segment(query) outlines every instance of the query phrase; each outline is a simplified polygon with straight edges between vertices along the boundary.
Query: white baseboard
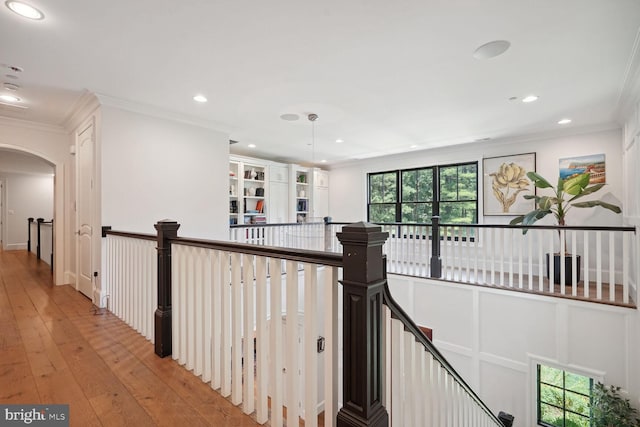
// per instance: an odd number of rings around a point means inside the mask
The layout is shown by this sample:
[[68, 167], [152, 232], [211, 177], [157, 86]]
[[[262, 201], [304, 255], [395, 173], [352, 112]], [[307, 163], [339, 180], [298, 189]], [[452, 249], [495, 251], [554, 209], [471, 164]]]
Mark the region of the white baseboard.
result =
[[76, 276], [74, 272], [69, 271], [65, 271], [64, 273], [64, 277], [63, 278], [64, 284], [71, 285], [75, 288], [76, 280]]
[[5, 250], [9, 250], [7, 251], [14, 250], [26, 250], [27, 248], [27, 244], [25, 243], [16, 243], [12, 244], [7, 244]]

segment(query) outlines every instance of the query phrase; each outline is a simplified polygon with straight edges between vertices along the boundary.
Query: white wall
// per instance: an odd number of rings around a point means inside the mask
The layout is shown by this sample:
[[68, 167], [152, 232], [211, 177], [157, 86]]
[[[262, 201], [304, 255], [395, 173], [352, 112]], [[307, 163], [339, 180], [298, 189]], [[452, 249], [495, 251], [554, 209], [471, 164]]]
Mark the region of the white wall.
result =
[[229, 149], [228, 136], [220, 132], [190, 125], [161, 119], [108, 106], [101, 106], [102, 121], [100, 134], [101, 146], [102, 225], [110, 225], [116, 230], [150, 233], [156, 233], [153, 224], [162, 219], [177, 220], [181, 225], [179, 235], [183, 236], [224, 240], [228, 239], [228, 159]]
[[[67, 171], [71, 169], [72, 158], [68, 151], [72, 140], [69, 133], [61, 127], [44, 125], [18, 120], [0, 117], [0, 148], [7, 148], [35, 155], [53, 164], [56, 176], [54, 188], [55, 197], [54, 208], [54, 217], [69, 218], [72, 214], [73, 205], [71, 194], [64, 191], [70, 184]], [[56, 243], [55, 253], [54, 284], [65, 284], [65, 273], [71, 271], [71, 259], [69, 249], [72, 240], [73, 230], [67, 226], [66, 221], [59, 221], [55, 222]]]
[[[617, 204], [621, 204], [623, 192], [622, 183], [622, 154], [620, 144], [622, 134], [620, 129], [615, 129], [581, 134], [526, 140], [476, 143], [444, 148], [412, 152], [399, 155], [372, 159], [337, 167], [330, 169], [330, 216], [337, 222], [351, 222], [366, 219], [367, 190], [367, 173], [472, 161], [477, 161], [479, 166], [479, 223], [506, 223], [513, 217], [493, 216], [482, 217], [482, 158], [493, 157], [532, 152], [536, 152], [536, 171], [553, 183], [557, 180], [559, 170], [558, 159], [568, 157], [604, 153], [606, 158], [607, 186], [598, 192], [595, 196]], [[569, 225], [578, 225], [587, 221], [592, 224], [605, 225], [622, 225], [622, 216], [613, 214], [608, 211], [591, 209], [587, 210], [574, 209], [568, 216]], [[538, 194], [545, 194], [541, 189]]]
[[[54, 187], [53, 175], [37, 175], [13, 173], [2, 174], [5, 184], [4, 192], [6, 212], [6, 223], [4, 239], [5, 249], [9, 250], [26, 249], [28, 240], [27, 219], [31, 217], [36, 218], [44, 218], [47, 222], [53, 218], [54, 195]], [[32, 245], [36, 237], [32, 236]]]
[[495, 413], [502, 410], [514, 415], [516, 426], [536, 426], [536, 413], [535, 368], [537, 363], [543, 363], [586, 375], [609, 384], [621, 386], [636, 405], [640, 396], [640, 379], [637, 374], [637, 350], [640, 345], [638, 333], [640, 318], [638, 310], [621, 308], [571, 300], [495, 290], [483, 287], [391, 275], [388, 282], [393, 296], [418, 325], [432, 328], [434, 343], [455, 368]]

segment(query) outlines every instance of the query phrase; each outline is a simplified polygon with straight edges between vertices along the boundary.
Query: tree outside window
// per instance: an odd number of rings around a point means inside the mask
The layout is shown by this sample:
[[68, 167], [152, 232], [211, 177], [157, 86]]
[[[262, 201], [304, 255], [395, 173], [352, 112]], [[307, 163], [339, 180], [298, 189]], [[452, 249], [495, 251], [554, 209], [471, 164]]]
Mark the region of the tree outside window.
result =
[[369, 206], [368, 213], [369, 221], [379, 223], [392, 222], [396, 222], [396, 205], [398, 200], [397, 193], [397, 182], [398, 178], [397, 171], [392, 172], [388, 172], [372, 174], [369, 175]]
[[430, 167], [375, 173], [369, 174], [369, 189], [368, 220], [372, 222], [385, 223], [393, 222], [412, 223], [429, 223], [433, 215], [438, 211], [441, 218], [441, 223], [469, 224], [477, 222], [477, 162], [462, 164]]
[[593, 382], [591, 378], [543, 365], [537, 365], [538, 407], [538, 425], [550, 427], [590, 427], [591, 401]]

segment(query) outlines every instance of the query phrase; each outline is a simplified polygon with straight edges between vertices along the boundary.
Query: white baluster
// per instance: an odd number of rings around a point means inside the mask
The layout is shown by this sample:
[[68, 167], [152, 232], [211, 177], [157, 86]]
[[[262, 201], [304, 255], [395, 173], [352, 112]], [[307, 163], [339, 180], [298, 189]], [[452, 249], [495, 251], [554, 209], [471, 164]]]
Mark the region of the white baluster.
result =
[[211, 324], [211, 345], [212, 349], [211, 366], [211, 387], [215, 390], [220, 389], [222, 375], [221, 364], [223, 343], [222, 342], [222, 316], [223, 296], [222, 291], [224, 274], [221, 272], [225, 267], [228, 272], [228, 267], [221, 263], [223, 256], [222, 252], [217, 250], [212, 250], [209, 257], [210, 261], [210, 274], [212, 278], [211, 301], [212, 314], [210, 318]]
[[287, 374], [286, 391], [287, 423], [297, 425], [299, 416], [299, 366], [298, 359], [299, 351], [298, 316], [298, 279], [297, 262], [291, 261], [286, 261], [286, 287], [287, 291], [286, 298], [286, 367]]
[[589, 252], [589, 234], [588, 230], [583, 230], [583, 266], [584, 270], [583, 285], [584, 283], [583, 292], [585, 298], [589, 298], [590, 289], [589, 278], [589, 267], [590, 263]]
[[206, 321], [204, 313], [205, 308], [204, 303], [204, 270], [202, 255], [203, 249], [199, 248], [194, 248], [193, 252], [194, 262], [194, 310], [195, 332], [194, 341], [195, 353], [194, 374], [198, 376], [202, 375], [204, 363], [203, 362], [205, 337], [204, 336], [204, 325]]
[[254, 315], [255, 311], [254, 300], [254, 269], [255, 257], [244, 253], [243, 258], [243, 311], [243, 372], [242, 391], [243, 413], [250, 414], [255, 410], [254, 391], [254, 374], [255, 370], [254, 347]]
[[231, 349], [233, 344], [231, 336], [232, 324], [231, 289], [231, 257], [230, 252], [221, 252], [221, 274], [222, 280], [221, 284], [222, 290], [222, 307], [221, 311], [222, 315], [221, 325], [222, 335], [222, 358], [221, 356], [222, 368], [221, 394], [224, 398], [230, 396], [231, 392], [232, 373], [231, 372], [232, 358]]
[[239, 405], [242, 401], [242, 304], [242, 282], [241, 273], [242, 257], [240, 253], [231, 253], [231, 285], [232, 289], [231, 294], [231, 338], [232, 342], [231, 355], [231, 402], [235, 405]]
[[317, 308], [318, 292], [318, 286], [317, 281], [318, 269], [316, 264], [304, 264], [304, 277], [305, 281], [304, 292], [304, 358], [305, 388], [304, 392], [305, 412], [305, 426], [316, 427], [318, 415], [317, 405], [318, 401], [318, 356], [317, 349], [318, 327], [317, 322], [318, 312]]
[[615, 301], [615, 269], [615, 239], [615, 232], [611, 231], [609, 233], [609, 299], [611, 302]]
[[601, 231], [596, 231], [596, 299], [600, 301], [602, 300], [602, 240]]
[[393, 367], [392, 370], [392, 383], [391, 390], [392, 394], [391, 399], [392, 404], [391, 411], [391, 416], [394, 426], [405, 426], [405, 412], [403, 406], [403, 401], [405, 397], [403, 391], [403, 387], [405, 379], [405, 363], [403, 337], [404, 328], [401, 322], [392, 318], [391, 325], [392, 359], [391, 363]]
[[[628, 232], [622, 232], [623, 241], [622, 254], [623, 270], [622, 285], [623, 299], [623, 303], [628, 304], [629, 302], [629, 263], [630, 253], [629, 249], [630, 247], [629, 240], [630, 236]], [[638, 262], [636, 259], [636, 263]]]
[[267, 261], [265, 257], [256, 257], [256, 362], [256, 377], [257, 381], [256, 392], [256, 421], [260, 424], [266, 423], [268, 419], [268, 367], [267, 363], [268, 349], [267, 322], [267, 280], [266, 263]]
[[272, 258], [269, 262], [270, 279], [269, 279], [271, 315], [270, 318], [270, 354], [271, 356], [270, 365], [271, 415], [271, 425], [276, 426], [283, 426], [283, 413], [282, 409], [284, 404], [283, 393], [283, 348], [282, 325], [282, 264], [279, 259]]
[[[338, 268], [325, 266], [324, 271], [324, 285], [325, 299], [324, 318], [325, 326], [324, 330], [325, 336], [325, 386], [324, 390], [325, 404], [325, 427], [333, 427], [335, 423], [338, 410], [338, 316]], [[384, 310], [388, 319], [387, 325], [390, 321], [390, 314], [388, 310]]]

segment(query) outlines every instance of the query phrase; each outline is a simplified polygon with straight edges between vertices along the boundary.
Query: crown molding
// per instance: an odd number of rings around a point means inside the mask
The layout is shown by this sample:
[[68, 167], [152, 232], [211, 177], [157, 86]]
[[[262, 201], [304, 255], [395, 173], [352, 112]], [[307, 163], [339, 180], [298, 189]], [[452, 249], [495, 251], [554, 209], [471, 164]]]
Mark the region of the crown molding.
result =
[[66, 129], [58, 125], [54, 125], [26, 120], [21, 119], [11, 118], [0, 116], [0, 126], [7, 126], [39, 131], [51, 133], [67, 135], [69, 134]]
[[618, 95], [617, 106], [615, 117], [623, 125], [632, 112], [634, 107], [640, 100], [640, 28], [639, 26], [636, 36], [625, 72], [623, 82]]
[[221, 124], [211, 120], [205, 120], [171, 111], [157, 107], [111, 96], [99, 93], [94, 93], [101, 105], [113, 107], [140, 114], [162, 119], [190, 125], [224, 133], [229, 134], [233, 131], [232, 127]]
[[60, 125], [69, 132], [72, 132], [85, 121], [87, 117], [100, 106], [98, 99], [95, 95], [87, 90], [84, 90], [82, 94], [71, 107], [65, 116], [66, 118]]

